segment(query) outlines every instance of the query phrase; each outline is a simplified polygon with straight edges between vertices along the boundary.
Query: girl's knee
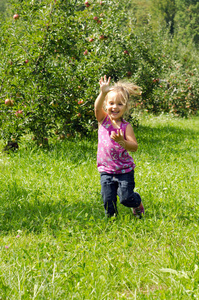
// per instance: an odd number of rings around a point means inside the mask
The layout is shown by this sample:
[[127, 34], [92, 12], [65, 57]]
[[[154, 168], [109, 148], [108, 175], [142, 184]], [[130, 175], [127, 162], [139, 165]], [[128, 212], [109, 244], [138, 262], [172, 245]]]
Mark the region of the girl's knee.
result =
[[124, 197], [121, 196], [120, 201], [120, 203], [124, 205], [124, 206], [131, 207], [137, 207], [139, 206], [141, 202], [141, 198], [139, 194], [135, 192], [128, 198]]

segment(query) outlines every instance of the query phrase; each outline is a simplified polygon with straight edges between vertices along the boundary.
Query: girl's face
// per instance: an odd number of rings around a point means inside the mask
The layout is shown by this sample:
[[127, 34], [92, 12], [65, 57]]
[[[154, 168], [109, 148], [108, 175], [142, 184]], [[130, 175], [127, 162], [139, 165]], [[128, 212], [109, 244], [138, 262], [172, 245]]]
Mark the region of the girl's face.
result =
[[126, 106], [123, 101], [123, 97], [119, 94], [118, 93], [113, 91], [108, 94], [108, 98], [106, 104], [106, 106], [107, 112], [109, 116], [112, 120], [117, 121], [121, 120], [122, 117], [126, 110]]

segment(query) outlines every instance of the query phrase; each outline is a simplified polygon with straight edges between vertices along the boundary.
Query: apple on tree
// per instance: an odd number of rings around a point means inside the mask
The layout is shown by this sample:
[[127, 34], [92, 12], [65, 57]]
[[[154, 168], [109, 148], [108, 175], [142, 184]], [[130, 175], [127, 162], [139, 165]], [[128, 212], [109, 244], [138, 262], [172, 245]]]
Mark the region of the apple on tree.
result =
[[88, 1], [85, 1], [85, 6], [87, 7], [91, 6], [90, 5]]
[[106, 39], [105, 38], [105, 36], [104, 35], [100, 35], [99, 39], [102, 40]]
[[6, 99], [5, 101], [5, 105], [8, 106], [13, 106], [14, 105], [14, 101], [11, 99]]
[[124, 54], [129, 55], [129, 53], [126, 49], [124, 52]]
[[15, 112], [15, 114], [17, 117], [21, 117], [23, 113], [23, 111], [21, 110], [19, 110]]
[[19, 19], [19, 15], [18, 14], [14, 14], [13, 19], [15, 20]]

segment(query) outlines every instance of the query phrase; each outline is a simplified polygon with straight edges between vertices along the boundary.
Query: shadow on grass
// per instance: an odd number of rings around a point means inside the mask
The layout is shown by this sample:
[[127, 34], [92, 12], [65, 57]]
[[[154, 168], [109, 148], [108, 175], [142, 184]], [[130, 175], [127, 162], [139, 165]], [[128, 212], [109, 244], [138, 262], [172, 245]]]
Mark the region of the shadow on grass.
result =
[[[26, 230], [29, 232], [34, 232], [39, 233], [45, 228], [51, 229], [56, 231], [69, 226], [76, 226], [79, 228], [84, 228], [89, 225], [90, 227], [100, 220], [104, 220], [104, 212], [101, 198], [100, 191], [96, 191], [88, 195], [87, 199], [83, 201], [76, 199], [68, 201], [67, 198], [56, 200], [50, 199], [39, 190], [31, 191], [13, 183], [9, 185], [7, 190], [3, 191], [2, 195], [0, 211], [0, 229], [1, 233], [5, 234], [9, 232], [15, 232], [18, 230]], [[141, 125], [135, 132], [136, 136], [140, 145], [139, 151], [147, 152], [149, 155], [153, 155], [154, 151], [162, 151], [168, 153], [173, 153], [177, 156], [181, 153], [185, 153], [195, 147], [198, 136], [198, 132], [187, 128], [183, 129], [168, 125], [153, 128]], [[90, 141], [65, 141], [62, 145], [58, 144], [52, 145], [51, 149], [45, 154], [56, 160], [67, 156], [67, 160], [71, 162], [75, 165], [90, 160], [96, 160], [97, 140], [93, 139]], [[185, 222], [197, 222], [197, 217], [187, 210], [186, 215], [182, 209], [177, 217]], [[162, 211], [159, 215], [159, 207], [157, 207], [157, 213], [155, 217], [159, 219], [168, 216], [168, 211]], [[147, 217], [153, 218], [152, 214]], [[38, 150], [33, 150], [37, 153]]]
[[33, 142], [28, 143], [28, 147], [26, 142], [25, 144], [24, 142], [25, 148], [23, 145], [20, 149], [23, 153], [23, 151], [27, 152], [29, 151], [34, 154], [38, 155], [39, 154], [46, 155], [50, 158], [57, 159], [63, 159], [68, 161], [74, 164], [79, 164], [84, 161], [84, 162], [88, 160], [96, 160], [97, 142], [97, 134], [95, 138], [92, 136], [89, 140], [88, 137], [84, 139], [72, 138], [61, 141], [54, 141], [54, 140], [49, 143], [49, 147], [47, 149], [43, 148], [39, 148], [32, 143]]
[[[10, 186], [10, 194], [14, 195], [9, 200], [7, 197], [1, 205], [0, 214], [0, 230], [1, 234], [15, 233], [19, 230], [38, 234], [46, 229], [55, 233], [65, 229], [75, 232], [87, 230], [92, 230], [98, 228], [97, 224], [106, 223], [102, 200], [99, 192], [90, 193], [86, 201], [82, 201], [75, 199], [72, 201], [65, 198], [54, 201], [41, 194], [39, 191], [35, 191], [35, 193], [29, 200], [29, 191], [21, 187]], [[156, 222], [161, 219], [172, 219], [169, 208], [161, 209], [158, 203], [153, 203], [153, 210], [146, 211], [145, 219], [154, 220], [154, 227]], [[185, 224], [196, 223], [199, 217], [190, 209], [189, 211], [185, 204], [182, 210], [182, 202], [179, 208], [177, 203], [176, 209], [178, 212], [177, 217], [175, 213], [175, 220], [181, 221]], [[135, 219], [134, 218], [129, 210], [118, 203], [119, 217], [121, 223], [123, 218], [125, 221], [127, 217]]]
[[186, 152], [189, 148], [190, 150], [194, 143], [196, 145], [195, 141], [198, 140], [199, 132], [188, 128], [177, 128], [173, 126], [165, 124], [165, 126], [152, 127], [140, 125], [138, 129], [135, 130], [136, 137], [140, 146], [138, 150], [147, 149], [148, 154], [152, 154], [155, 151], [163, 150], [169, 153], [175, 152], [177, 155], [176, 151], [180, 153]]
[[[39, 191], [35, 191], [29, 198], [29, 191], [15, 184], [15, 185], [9, 187], [9, 194], [5, 195], [4, 201], [2, 201], [0, 211], [0, 232], [6, 234], [9, 232], [17, 232], [17, 230], [26, 230], [24, 231], [39, 233], [45, 228], [53, 230], [60, 230], [65, 227], [70, 226], [77, 225], [82, 228], [85, 227], [87, 222], [94, 222], [101, 219], [104, 219], [104, 213], [100, 194], [95, 192], [91, 193], [86, 201], [81, 201], [77, 199], [70, 201], [65, 198], [56, 201], [48, 198], [45, 194], [42, 195]], [[10, 198], [9, 195], [12, 195]]]

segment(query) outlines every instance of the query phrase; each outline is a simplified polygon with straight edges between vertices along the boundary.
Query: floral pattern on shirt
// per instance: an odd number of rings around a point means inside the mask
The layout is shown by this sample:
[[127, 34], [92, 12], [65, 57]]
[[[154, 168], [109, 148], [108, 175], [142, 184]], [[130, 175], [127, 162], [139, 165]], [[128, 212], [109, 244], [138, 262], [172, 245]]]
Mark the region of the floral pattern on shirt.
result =
[[133, 159], [125, 149], [115, 141], [110, 138], [111, 134], [111, 131], [116, 131], [121, 128], [125, 137], [126, 128], [129, 123], [123, 119], [119, 129], [114, 128], [108, 115], [107, 115], [103, 122], [100, 126], [98, 132], [98, 144], [97, 161], [97, 165], [99, 172], [105, 172], [113, 174], [119, 174], [131, 172], [135, 168], [135, 164]]

